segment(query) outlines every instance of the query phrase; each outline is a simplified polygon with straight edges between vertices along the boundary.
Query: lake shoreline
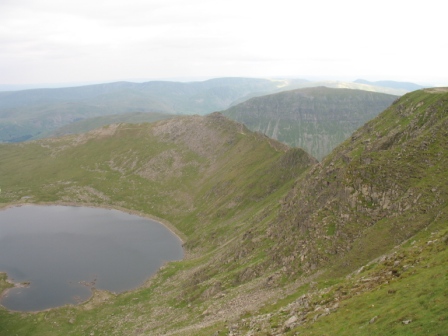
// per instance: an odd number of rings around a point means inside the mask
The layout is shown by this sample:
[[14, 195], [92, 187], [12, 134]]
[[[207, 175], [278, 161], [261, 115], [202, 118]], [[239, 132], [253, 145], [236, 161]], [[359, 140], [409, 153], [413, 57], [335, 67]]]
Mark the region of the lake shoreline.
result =
[[[9, 291], [16, 288], [26, 288], [30, 286], [30, 282], [15, 282], [8, 277], [8, 273], [0, 270], [0, 275], [4, 275], [5, 277], [5, 282], [11, 285], [0, 292], [0, 302], [5, 297], [6, 297]], [[11, 310], [0, 304], [0, 306], [7, 310], [7, 311], [14, 312], [19, 312], [21, 311], [17, 311]]]
[[[68, 202], [18, 202], [16, 203], [6, 203], [0, 204], [0, 211], [16, 207], [29, 206], [56, 206], [79, 207], [93, 208], [107, 210], [114, 210], [131, 215], [135, 215], [142, 218], [145, 218], [158, 223], [167, 229], [178, 239], [182, 246], [183, 256], [182, 260], [188, 259], [187, 252], [184, 247], [184, 239], [180, 236], [184, 236], [172, 224], [167, 221], [152, 215], [136, 210], [124, 208], [120, 206], [88, 203]], [[43, 312], [61, 308], [68, 306], [78, 307], [81, 309], [90, 309], [86, 306], [95, 306], [98, 300], [97, 296], [109, 298], [139, 290], [147, 287], [151, 281], [170, 261], [166, 261], [152, 274], [139, 285], [121, 292], [117, 293], [107, 290], [93, 287], [89, 287], [91, 294], [87, 299], [74, 304], [66, 304], [59, 306], [37, 310], [28, 311], [24, 311], [9, 309], [0, 303], [1, 308], [11, 313], [30, 314]], [[9, 291], [18, 288], [25, 288], [30, 286], [30, 282], [16, 282], [8, 276], [8, 272], [0, 270], [0, 274], [5, 276], [4, 281], [12, 286], [4, 288], [0, 293], [0, 302], [7, 295]]]

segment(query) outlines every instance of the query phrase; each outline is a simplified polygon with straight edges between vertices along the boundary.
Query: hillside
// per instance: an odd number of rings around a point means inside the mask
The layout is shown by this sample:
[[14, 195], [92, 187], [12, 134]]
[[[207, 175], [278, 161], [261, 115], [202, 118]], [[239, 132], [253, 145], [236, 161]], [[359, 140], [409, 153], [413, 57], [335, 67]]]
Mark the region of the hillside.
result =
[[[413, 92], [402, 97], [377, 117], [358, 130], [320, 163], [300, 149], [291, 149], [220, 115], [178, 117], [151, 124], [113, 125], [81, 135], [0, 146], [0, 201], [5, 205], [26, 202], [70, 203], [117, 207], [160, 218], [184, 239], [187, 256], [185, 260], [168, 264], [142, 288], [119, 295], [99, 292], [86, 304], [31, 314], [10, 313], [0, 309], [0, 335], [39, 335], [318, 335], [412, 335], [443, 334], [448, 328], [447, 280], [448, 250], [448, 89], [433, 89]], [[7, 286], [2, 277], [0, 286]]]
[[317, 87], [313, 88], [298, 89], [250, 99], [226, 110], [222, 113], [230, 118], [246, 125], [249, 129], [263, 133], [270, 137], [294, 147], [301, 147], [318, 159], [322, 159], [326, 155], [334, 148], [350, 136], [355, 130], [387, 108], [398, 97], [390, 95], [359, 90], [329, 88], [325, 87]]

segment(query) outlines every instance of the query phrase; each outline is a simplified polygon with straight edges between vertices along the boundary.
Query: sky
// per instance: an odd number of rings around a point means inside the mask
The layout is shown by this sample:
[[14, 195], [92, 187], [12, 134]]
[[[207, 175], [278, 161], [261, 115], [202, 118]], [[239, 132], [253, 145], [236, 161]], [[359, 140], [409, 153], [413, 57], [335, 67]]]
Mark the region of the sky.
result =
[[311, 1], [295, 0], [37, 0], [0, 0], [0, 83], [13, 85], [46, 83], [109, 82], [123, 80], [140, 81], [156, 79], [203, 79], [219, 77], [252, 77], [275, 78], [284, 77], [351, 81], [360, 78], [371, 80], [394, 80], [436, 85], [448, 85], [448, 22], [443, 2], [439, 0], [416, 1], [412, 0], [315, 0]]

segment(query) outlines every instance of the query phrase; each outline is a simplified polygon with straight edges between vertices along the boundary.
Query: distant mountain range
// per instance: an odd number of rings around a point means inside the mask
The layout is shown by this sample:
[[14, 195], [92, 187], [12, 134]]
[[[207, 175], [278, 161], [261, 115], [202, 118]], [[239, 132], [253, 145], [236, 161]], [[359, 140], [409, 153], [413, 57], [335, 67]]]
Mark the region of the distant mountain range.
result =
[[373, 82], [362, 79], [358, 79], [353, 82], [357, 83], [375, 86], [382, 87], [397, 89], [400, 89], [408, 91], [413, 91], [418, 90], [424, 88], [424, 86], [409, 82], [402, 82], [387, 80], [379, 81], [375, 81]]
[[76, 121], [93, 117], [134, 112], [152, 112], [178, 114], [204, 114], [227, 108], [232, 102], [245, 96], [256, 92], [260, 94], [274, 92], [287, 86], [303, 83], [303, 80], [291, 80], [287, 82], [264, 79], [236, 78], [223, 78], [199, 82], [193, 82], [189, 83], [157, 81], [144, 83], [121, 82], [68, 88], [50, 89], [39, 89], [9, 92], [0, 92], [0, 141], [7, 142], [15, 142], [29, 139], [43, 132], [49, 131]]
[[306, 87], [324, 86], [336, 88], [347, 88], [401, 95], [408, 92], [404, 89], [399, 89], [368, 85], [368, 84], [331, 81], [312, 82], [302, 79], [271, 79], [249, 78], [218, 78], [200, 82], [178, 82], [156, 81], [141, 83], [121, 82], [64, 88], [24, 90], [20, 91], [0, 92], [0, 142], [16, 142], [23, 141], [47, 134], [53, 130], [76, 121], [84, 120], [88, 118], [137, 112], [151, 112], [177, 114], [205, 114], [226, 109], [253, 97], [289, 90]]
[[253, 98], [223, 111], [223, 114], [234, 120], [243, 123], [251, 130], [261, 132], [272, 138], [294, 147], [301, 147], [320, 160], [339, 144], [349, 137], [355, 130], [371, 119], [375, 117], [394, 102], [399, 97], [387, 94], [349, 89], [338, 89], [323, 87], [315, 87], [289, 91]]

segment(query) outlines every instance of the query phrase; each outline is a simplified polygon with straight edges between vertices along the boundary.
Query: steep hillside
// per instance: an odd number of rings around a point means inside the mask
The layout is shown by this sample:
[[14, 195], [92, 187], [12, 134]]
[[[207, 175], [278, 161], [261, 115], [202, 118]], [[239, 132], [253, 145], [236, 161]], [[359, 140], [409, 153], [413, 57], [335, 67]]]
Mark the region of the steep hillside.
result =
[[223, 114], [234, 120], [245, 124], [249, 129], [261, 132], [290, 146], [303, 148], [317, 158], [321, 159], [353, 133], [355, 130], [387, 108], [398, 97], [389, 95], [358, 90], [328, 88], [324, 87], [317, 87], [283, 92], [251, 99], [224, 111]]
[[[220, 115], [180, 117], [151, 124], [109, 126], [83, 135], [0, 146], [0, 201], [5, 205], [23, 202], [56, 202], [118, 207], [161, 218], [184, 239], [187, 256], [185, 260], [168, 264], [143, 287], [120, 295], [98, 292], [87, 304], [31, 314], [10, 313], [0, 309], [0, 335], [282, 335], [386, 335], [443, 335], [447, 329], [448, 198], [448, 89], [431, 89], [407, 94], [357, 131], [319, 164], [301, 149], [291, 149]], [[8, 286], [1, 276], [0, 288]]]

